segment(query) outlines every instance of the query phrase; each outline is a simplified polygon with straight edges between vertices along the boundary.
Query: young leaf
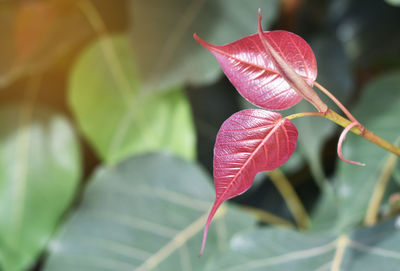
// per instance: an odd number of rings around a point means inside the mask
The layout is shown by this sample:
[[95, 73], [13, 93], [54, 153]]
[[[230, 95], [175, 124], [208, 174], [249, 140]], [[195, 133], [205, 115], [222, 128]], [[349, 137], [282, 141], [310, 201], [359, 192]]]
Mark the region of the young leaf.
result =
[[[223, 71], [242, 96], [252, 103], [260, 107], [271, 110], [281, 110], [289, 108], [298, 103], [303, 97], [289, 84], [275, 64], [275, 62], [264, 48], [258, 34], [251, 35], [229, 44], [222, 46], [216, 46], [206, 42], [194, 34], [194, 38], [204, 47], [213, 53], [221, 65]], [[263, 32], [263, 36], [269, 41], [270, 45], [289, 66], [299, 75], [304, 79], [309, 86], [312, 86], [317, 76], [317, 69], [316, 60], [313, 52], [309, 45], [300, 37], [292, 33], [285, 31], [272, 31], [268, 32]]]
[[[261, 25], [261, 13], [259, 9], [258, 22], [258, 35], [263, 46], [268, 55], [272, 60], [275, 66], [279, 73], [294, 90], [314, 106], [320, 112], [326, 112], [328, 108], [326, 104], [322, 101], [312, 88], [305, 81], [280, 55], [272, 46], [267, 37], [263, 35], [263, 31]], [[298, 51], [299, 55], [304, 58], [297, 46], [295, 46], [294, 51]], [[286, 44], [289, 40], [284, 40]]]
[[223, 123], [218, 133], [214, 150], [214, 181], [216, 192], [216, 199], [210, 213], [205, 227], [201, 252], [202, 253], [204, 249], [208, 228], [215, 213], [219, 206], [226, 200], [243, 193], [250, 187], [256, 174], [261, 171], [272, 170], [280, 166], [286, 162], [294, 151], [296, 147], [298, 133], [296, 128], [290, 120], [283, 118], [279, 113], [256, 109], [247, 109], [234, 114]]

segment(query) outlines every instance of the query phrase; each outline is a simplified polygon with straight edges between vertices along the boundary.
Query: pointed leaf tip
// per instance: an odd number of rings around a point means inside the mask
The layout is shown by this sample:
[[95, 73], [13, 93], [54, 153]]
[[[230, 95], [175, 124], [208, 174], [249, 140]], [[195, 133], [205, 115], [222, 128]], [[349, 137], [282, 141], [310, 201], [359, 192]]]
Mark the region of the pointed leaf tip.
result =
[[194, 32], [193, 37], [201, 46], [202, 46], [206, 49], [210, 51], [210, 52], [214, 52], [213, 51], [217, 46], [211, 44], [207, 42], [202, 39], [195, 33]]
[[300, 37], [292, 33], [285, 31], [276, 31], [262, 32], [261, 25], [261, 14], [259, 11], [259, 24], [258, 22], [259, 33], [245, 37], [237, 41], [221, 46], [217, 46], [206, 42], [194, 33], [193, 38], [212, 53], [217, 59], [227, 77], [242, 96], [255, 105], [270, 110], [283, 110], [292, 107], [302, 99], [302, 95], [297, 90], [271, 56], [268, 50], [264, 48], [263, 41], [267, 39], [271, 43], [271, 47], [275, 52], [279, 52], [280, 58], [286, 65], [290, 65], [292, 71], [298, 77], [302, 78], [304, 84], [311, 88], [317, 76], [317, 69], [315, 57], [309, 45]]
[[218, 133], [214, 150], [214, 183], [216, 191], [216, 199], [208, 217], [204, 230], [203, 241], [200, 255], [203, 253], [209, 226], [215, 213], [220, 205], [227, 200], [243, 193], [249, 189], [255, 176], [258, 172], [275, 169], [285, 163], [293, 153], [296, 147], [298, 133], [296, 128], [290, 120], [282, 117], [279, 113], [258, 109], [249, 109], [235, 113], [223, 123]]
[[[269, 41], [270, 38], [263, 32], [261, 24], [262, 17], [259, 11], [258, 18], [258, 36], [263, 47], [279, 73], [284, 79], [296, 92], [298, 94], [309, 102], [320, 112], [324, 112], [328, 109], [327, 105], [323, 102], [312, 88], [315, 77], [313, 80], [306, 82], [304, 78], [293, 68], [294, 62], [285, 58], [280, 51], [283, 46], [291, 44], [291, 49], [292, 53], [297, 50], [304, 59], [307, 55], [301, 51], [303, 49], [296, 42], [287, 37], [281, 40], [282, 43], [277, 46], [272, 46], [273, 41]], [[308, 47], [315, 62], [315, 57], [312, 50], [306, 42], [300, 37], [291, 33], [293, 35], [297, 37], [297, 42], [301, 41], [303, 47]], [[317, 67], [315, 63], [315, 76]], [[309, 73], [308, 69], [305, 73]]]
[[262, 19], [261, 10], [259, 7], [258, 12], [258, 32], [260, 33], [264, 32], [262, 30], [261, 23]]
[[203, 238], [201, 248], [199, 255], [200, 257], [204, 252], [209, 227], [214, 216], [219, 207], [222, 203], [223, 202], [219, 201], [216, 200], [213, 205], [206, 222], [204, 229]]

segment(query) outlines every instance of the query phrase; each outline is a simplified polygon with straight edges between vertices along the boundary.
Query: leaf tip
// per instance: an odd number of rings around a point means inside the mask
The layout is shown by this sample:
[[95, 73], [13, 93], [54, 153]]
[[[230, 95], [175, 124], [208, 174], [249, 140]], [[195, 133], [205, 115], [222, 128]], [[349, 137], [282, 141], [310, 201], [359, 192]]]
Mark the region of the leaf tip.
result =
[[259, 34], [263, 32], [261, 25], [262, 17], [261, 13], [261, 9], [259, 7], [258, 12], [258, 28]]
[[204, 253], [207, 236], [209, 227], [214, 216], [219, 207], [222, 203], [223, 202], [217, 199], [216, 200], [210, 212], [205, 225], [204, 230], [202, 243], [199, 255], [198, 255], [199, 257]]
[[193, 38], [202, 46], [208, 50], [212, 51], [212, 50], [215, 46], [205, 41], [198, 36], [197, 33], [193, 33]]

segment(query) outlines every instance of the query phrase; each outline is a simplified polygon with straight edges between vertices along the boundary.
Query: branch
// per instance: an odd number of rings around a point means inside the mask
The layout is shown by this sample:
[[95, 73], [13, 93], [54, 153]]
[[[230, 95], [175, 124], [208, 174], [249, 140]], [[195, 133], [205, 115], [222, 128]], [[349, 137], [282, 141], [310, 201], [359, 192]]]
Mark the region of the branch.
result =
[[308, 228], [310, 224], [310, 220], [306, 210], [291, 184], [290, 182], [279, 168], [274, 170], [267, 173], [271, 180], [274, 184], [277, 189], [281, 194], [285, 201], [295, 220], [297, 224], [300, 229], [304, 229]]

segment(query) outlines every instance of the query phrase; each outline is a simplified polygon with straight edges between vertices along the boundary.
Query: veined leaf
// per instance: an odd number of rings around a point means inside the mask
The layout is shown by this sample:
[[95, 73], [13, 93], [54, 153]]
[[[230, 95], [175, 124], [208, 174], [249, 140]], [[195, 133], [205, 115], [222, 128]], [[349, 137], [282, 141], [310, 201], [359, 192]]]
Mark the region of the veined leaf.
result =
[[274, 228], [255, 230], [235, 236], [231, 242], [230, 250], [211, 261], [207, 266], [206, 271], [267, 271], [336, 271], [340, 270], [347, 271], [389, 271], [396, 270], [400, 263], [400, 231], [396, 228], [394, 220], [389, 220], [374, 227], [355, 230], [349, 234], [337, 236], [326, 234], [308, 234], [282, 229]]
[[54, 231], [60, 218], [72, 201], [81, 173], [79, 144], [74, 131], [67, 120], [63, 117], [48, 110], [30, 107], [25, 104], [2, 107], [0, 111], [0, 269], [9, 271], [28, 270], [42, 252]]
[[[229, 44], [222, 46], [215, 46], [204, 41], [195, 34], [194, 37], [199, 43], [215, 55], [226, 75], [242, 96], [252, 103], [260, 107], [272, 110], [282, 110], [292, 107], [300, 101], [302, 97], [296, 90], [292, 88], [264, 47], [260, 39], [258, 34], [251, 35]], [[309, 45], [300, 37], [292, 33], [285, 31], [272, 31], [268, 32], [263, 32], [263, 36], [268, 40], [272, 47], [287, 64], [311, 86], [317, 76], [317, 67], [315, 57]]]
[[201, 233], [212, 198], [213, 193], [209, 178], [202, 169], [193, 164], [173, 156], [162, 154], [143, 155], [137, 156], [117, 165], [112, 168], [100, 167], [91, 179], [84, 195], [83, 200], [77, 210], [70, 218], [50, 247], [50, 252], [44, 270], [49, 271], [69, 270], [86, 271], [111, 270], [115, 271], [184, 270], [202, 271], [208, 257], [227, 248], [230, 237], [239, 230], [251, 227], [255, 224], [254, 218], [247, 213], [231, 207], [221, 209], [216, 218], [216, 229], [210, 231], [209, 245], [213, 248], [198, 259], [198, 245], [201, 240]]
[[275, 169], [286, 162], [294, 151], [296, 147], [297, 135], [297, 130], [290, 120], [281, 117], [279, 113], [258, 109], [247, 109], [234, 114], [224, 122], [219, 131], [217, 137], [214, 150], [214, 183], [216, 191], [216, 199], [213, 206], [206, 223], [203, 242], [201, 252], [204, 248], [208, 229], [212, 219], [219, 206], [226, 200], [243, 193], [250, 187], [256, 174], [262, 171]]
[[[289, 85], [293, 89], [306, 100], [312, 104], [320, 112], [326, 112], [328, 108], [326, 104], [322, 101], [313, 89], [307, 83], [291, 66], [271, 44], [272, 43], [267, 36], [264, 35], [261, 24], [261, 12], [259, 8], [258, 17], [258, 35], [265, 51], [266, 51], [280, 75]], [[302, 54], [300, 49], [296, 44], [295, 48], [304, 60], [309, 56]], [[287, 38], [283, 40], [286, 44], [290, 40], [293, 44], [293, 39]], [[309, 48], [308, 44], [304, 42]], [[315, 59], [314, 55], [312, 54], [313, 58]]]

